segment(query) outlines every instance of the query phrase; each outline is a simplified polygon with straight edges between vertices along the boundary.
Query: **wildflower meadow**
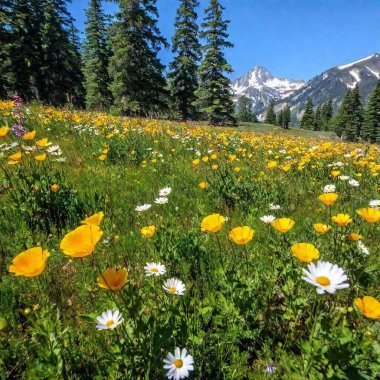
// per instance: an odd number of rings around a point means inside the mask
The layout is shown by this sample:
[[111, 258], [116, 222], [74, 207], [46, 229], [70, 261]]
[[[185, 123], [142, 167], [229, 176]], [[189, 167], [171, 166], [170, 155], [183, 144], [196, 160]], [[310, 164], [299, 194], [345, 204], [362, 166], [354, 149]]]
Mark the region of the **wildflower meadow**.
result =
[[0, 379], [295, 379], [378, 379], [380, 372], [380, 181], [380, 146], [315, 139], [309, 137], [241, 132], [231, 128], [215, 128], [151, 119], [117, 117], [103, 113], [52, 108], [4, 100], [0, 104], [0, 229]]

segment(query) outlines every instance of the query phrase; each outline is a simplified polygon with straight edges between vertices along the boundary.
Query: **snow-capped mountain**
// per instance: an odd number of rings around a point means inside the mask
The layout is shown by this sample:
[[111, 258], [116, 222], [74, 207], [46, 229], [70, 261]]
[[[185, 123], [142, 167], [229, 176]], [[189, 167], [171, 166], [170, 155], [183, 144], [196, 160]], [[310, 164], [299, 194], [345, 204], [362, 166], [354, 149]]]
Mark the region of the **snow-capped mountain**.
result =
[[245, 96], [251, 99], [253, 104], [253, 111], [256, 113], [262, 113], [273, 99], [276, 102], [288, 97], [303, 86], [305, 82], [302, 80], [294, 80], [274, 77], [268, 70], [260, 66], [255, 66], [252, 70], [233, 82], [232, 87], [236, 100], [242, 96]]
[[368, 96], [372, 91], [376, 83], [380, 78], [380, 54], [377, 53], [354, 62], [334, 67], [313, 78], [296, 91], [282, 101], [278, 102], [276, 109], [283, 108], [285, 104], [289, 104], [294, 115], [298, 118], [302, 115], [303, 110], [306, 104], [308, 97], [312, 98], [315, 107], [319, 106], [330, 99], [332, 99], [334, 109], [338, 108], [348, 90], [353, 88], [358, 84], [363, 101], [365, 101]]

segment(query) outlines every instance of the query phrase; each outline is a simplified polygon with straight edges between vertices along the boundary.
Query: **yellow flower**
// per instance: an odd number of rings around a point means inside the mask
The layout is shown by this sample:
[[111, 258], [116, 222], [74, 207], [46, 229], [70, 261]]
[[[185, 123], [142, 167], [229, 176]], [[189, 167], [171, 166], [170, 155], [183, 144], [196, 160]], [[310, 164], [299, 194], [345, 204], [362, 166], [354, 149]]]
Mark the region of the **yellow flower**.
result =
[[327, 206], [332, 206], [336, 201], [339, 197], [339, 195], [335, 193], [326, 193], [321, 195], [317, 198], [321, 201]]
[[104, 161], [107, 157], [108, 156], [104, 154], [102, 156], [101, 154], [98, 158], [100, 159], [98, 160]]
[[203, 219], [201, 223], [201, 231], [215, 233], [221, 230], [226, 220], [222, 215], [218, 214], [211, 214]]
[[108, 149], [104, 149], [102, 152], [102, 154], [106, 155], [108, 153]]
[[100, 287], [106, 289], [116, 291], [122, 289], [126, 282], [128, 277], [128, 273], [126, 269], [121, 269], [119, 270], [111, 268], [113, 269], [108, 269], [101, 274], [98, 278], [97, 280]]
[[373, 319], [380, 319], [380, 302], [378, 301], [374, 298], [370, 296], [364, 296], [362, 299], [358, 298], [355, 299], [354, 303], [358, 308], [362, 314], [368, 318]]
[[277, 166], [277, 162], [276, 161], [272, 161], [267, 164], [267, 168], [270, 169], [275, 168]]
[[314, 223], [313, 227], [316, 232], [321, 235], [327, 232], [331, 229], [331, 226], [325, 224], [319, 223], [315, 224]]
[[13, 161], [19, 162], [21, 160], [22, 156], [21, 152], [18, 152], [10, 156], [9, 157], [10, 160]]
[[9, 267], [9, 272], [14, 273], [16, 276], [33, 277], [40, 275], [44, 271], [46, 264], [47, 259], [50, 255], [48, 251], [44, 250], [40, 247], [34, 247], [18, 254], [13, 260], [11, 265]]
[[205, 189], [208, 185], [208, 183], [206, 182], [201, 182], [199, 185], [199, 186], [201, 189]]
[[83, 224], [88, 225], [92, 225], [99, 226], [100, 225], [104, 217], [104, 213], [103, 212], [99, 212], [85, 219], [80, 223]]
[[156, 230], [156, 227], [152, 225], [150, 226], [146, 226], [142, 228], [141, 229], [140, 231], [143, 236], [147, 238], [151, 238], [155, 234]]
[[351, 241], [355, 242], [361, 240], [362, 240], [363, 237], [361, 235], [354, 233], [352, 233], [348, 235], [347, 238]]
[[319, 252], [317, 248], [312, 244], [308, 243], [297, 243], [291, 247], [291, 251], [293, 252], [293, 255], [301, 261], [307, 263], [309, 263], [314, 260], [319, 258]]
[[36, 134], [36, 133], [35, 129], [34, 131], [29, 132], [22, 136], [23, 139], [28, 140], [33, 140]]
[[351, 217], [347, 214], [337, 214], [337, 215], [332, 217], [331, 220], [337, 224], [342, 227], [345, 227], [349, 225], [352, 221]]
[[339, 175], [340, 175], [341, 172], [338, 170], [333, 170], [335, 171], [331, 171], [330, 175], [332, 175], [330, 176], [334, 178], [337, 177]]
[[40, 161], [40, 162], [45, 160], [46, 158], [46, 154], [40, 154], [42, 155], [38, 155], [34, 157], [36, 161]]
[[99, 227], [95, 225], [83, 225], [66, 234], [62, 240], [60, 244], [60, 248], [64, 254], [73, 257], [85, 257], [92, 254], [96, 246], [103, 234]]
[[358, 214], [361, 215], [364, 220], [369, 223], [375, 223], [379, 221], [380, 219], [380, 210], [374, 209], [376, 208], [372, 208], [368, 207], [370, 208], [363, 208], [357, 211]]
[[201, 162], [200, 161], [199, 159], [195, 159], [192, 161], [193, 165], [197, 165]]
[[233, 169], [235, 173], [238, 173], [242, 170], [238, 167], [236, 167]]
[[286, 218], [279, 218], [281, 219], [276, 219], [273, 223], [272, 221], [272, 226], [277, 230], [282, 233], [285, 233], [292, 229], [295, 224], [295, 223], [292, 219]]
[[3, 127], [1, 127], [0, 130], [0, 137], [5, 137], [9, 131], [9, 128], [5, 126]]
[[51, 191], [56, 192], [59, 190], [60, 186], [57, 184], [53, 184], [51, 187]]
[[237, 244], [241, 245], [246, 244], [251, 241], [254, 236], [255, 231], [248, 226], [244, 226], [242, 227], [237, 227], [231, 230], [229, 234], [230, 239], [234, 241]]
[[215, 171], [218, 169], [218, 165], [215, 164], [211, 166], [211, 169]]
[[48, 143], [48, 139], [46, 138], [42, 138], [44, 139], [41, 139], [37, 141], [36, 140], [36, 145], [40, 147], [45, 147], [51, 144]]
[[206, 156], [202, 158], [202, 160], [204, 163], [208, 162], [209, 158]]

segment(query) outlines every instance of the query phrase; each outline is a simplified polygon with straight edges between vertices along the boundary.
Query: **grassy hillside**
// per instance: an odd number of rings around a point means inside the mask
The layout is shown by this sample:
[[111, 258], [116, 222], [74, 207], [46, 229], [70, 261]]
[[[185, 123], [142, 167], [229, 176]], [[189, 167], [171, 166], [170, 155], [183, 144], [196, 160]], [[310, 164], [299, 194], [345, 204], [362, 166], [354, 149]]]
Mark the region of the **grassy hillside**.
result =
[[[242, 130], [201, 127], [155, 120], [119, 118], [103, 114], [30, 106], [18, 108], [11, 102], [0, 102], [0, 206], [0, 301], [0, 379], [165, 379], [170, 368], [177, 379], [180, 373], [199, 379], [376, 379], [380, 369], [379, 219], [378, 201], [379, 193], [380, 154], [377, 147], [315, 139], [263, 125], [244, 126]], [[186, 349], [191, 358], [182, 353], [181, 358], [175, 348]]]

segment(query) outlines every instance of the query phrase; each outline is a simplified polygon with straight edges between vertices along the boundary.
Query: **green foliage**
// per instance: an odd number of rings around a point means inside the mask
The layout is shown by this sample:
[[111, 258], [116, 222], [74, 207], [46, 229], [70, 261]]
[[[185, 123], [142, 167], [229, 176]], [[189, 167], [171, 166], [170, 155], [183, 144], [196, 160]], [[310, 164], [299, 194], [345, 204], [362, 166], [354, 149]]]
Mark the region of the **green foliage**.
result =
[[196, 8], [200, 3], [196, 0], [181, 0], [177, 11], [177, 15], [175, 23], [176, 30], [173, 39], [172, 51], [175, 55], [170, 65], [170, 71], [168, 75], [171, 95], [171, 102], [173, 110], [183, 120], [192, 119], [196, 119], [197, 115], [197, 109], [195, 105], [196, 98], [195, 93], [198, 87], [198, 80], [197, 76], [198, 64], [201, 57], [201, 49], [198, 37], [199, 32], [197, 23], [197, 15]]
[[157, 26], [157, 20], [158, 14], [156, 6], [156, 0], [118, 0], [119, 10], [116, 16], [116, 20], [111, 27], [111, 42], [112, 56], [110, 62], [109, 74], [111, 78], [110, 88], [114, 98], [114, 106], [117, 111], [126, 115], [158, 115], [167, 109], [167, 100], [166, 81], [163, 75], [164, 67], [157, 56], [162, 46], [167, 46], [166, 40], [161, 35]]
[[237, 112], [236, 116], [239, 122], [248, 122], [257, 123], [258, 121], [256, 116], [253, 112], [252, 107], [252, 101], [247, 97], [243, 96], [239, 98], [237, 105]]
[[289, 129], [289, 126], [291, 122], [291, 111], [289, 106], [288, 105], [278, 113], [276, 123], [279, 126], [284, 129]]
[[231, 89], [230, 90], [231, 83], [229, 79], [225, 74], [232, 72], [232, 68], [228, 63], [224, 55], [223, 49], [234, 46], [227, 40], [228, 36], [227, 32], [229, 21], [223, 19], [223, 13], [224, 7], [220, 4], [218, 0], [211, 0], [209, 6], [205, 11], [205, 17], [202, 26], [201, 38], [206, 39], [206, 44], [203, 48], [204, 52], [204, 56], [199, 69], [199, 87], [196, 93], [197, 101], [200, 111], [207, 119], [210, 125], [236, 125], [236, 120], [234, 116], [234, 107]]
[[266, 114], [265, 122], [266, 124], [270, 124], [275, 125], [277, 121], [276, 114], [274, 110], [274, 103], [275, 102], [271, 101], [268, 107]]
[[364, 125], [361, 131], [361, 136], [363, 140], [373, 143], [380, 143], [380, 81], [378, 81], [375, 87], [368, 100], [365, 112], [365, 120]]
[[315, 130], [316, 128], [316, 123], [314, 111], [314, 107], [312, 99], [309, 97], [307, 101], [304, 113], [300, 122], [300, 127], [303, 129], [311, 130]]
[[108, 88], [110, 79], [108, 73], [108, 69], [110, 53], [107, 38], [107, 27], [106, 18], [102, 9], [100, 0], [90, 0], [89, 8], [86, 12], [86, 39], [84, 45], [84, 69], [86, 96], [86, 108], [91, 109], [105, 110], [110, 107], [112, 100], [112, 96]]

